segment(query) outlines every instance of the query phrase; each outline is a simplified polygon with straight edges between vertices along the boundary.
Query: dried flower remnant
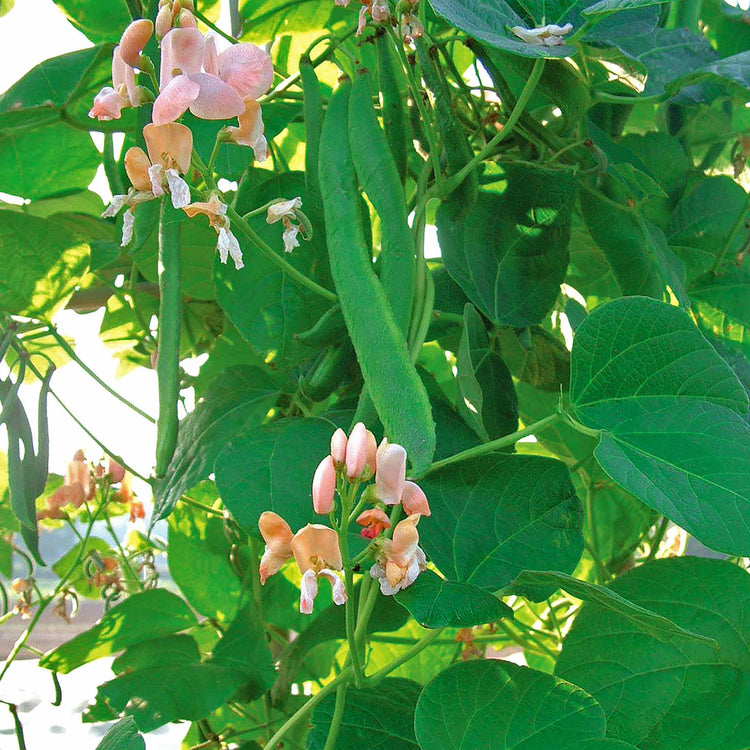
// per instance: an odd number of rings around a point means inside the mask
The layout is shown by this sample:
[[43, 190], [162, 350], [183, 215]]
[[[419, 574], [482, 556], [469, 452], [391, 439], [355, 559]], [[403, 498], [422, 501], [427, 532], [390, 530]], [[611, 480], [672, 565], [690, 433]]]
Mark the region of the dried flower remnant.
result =
[[191, 218], [198, 215], [203, 215], [208, 218], [210, 226], [216, 230], [218, 236], [217, 247], [221, 263], [227, 263], [229, 256], [234, 262], [237, 271], [244, 267], [242, 251], [236, 236], [231, 232], [229, 219], [227, 215], [227, 206], [220, 199], [217, 192], [212, 192], [207, 202], [195, 202], [184, 207], [185, 213]]
[[565, 44], [564, 36], [568, 34], [573, 28], [572, 24], [567, 23], [562, 27], [554, 24], [550, 24], [540, 27], [529, 29], [519, 26], [512, 27], [511, 30], [517, 37], [528, 44], [539, 46], [559, 46]]

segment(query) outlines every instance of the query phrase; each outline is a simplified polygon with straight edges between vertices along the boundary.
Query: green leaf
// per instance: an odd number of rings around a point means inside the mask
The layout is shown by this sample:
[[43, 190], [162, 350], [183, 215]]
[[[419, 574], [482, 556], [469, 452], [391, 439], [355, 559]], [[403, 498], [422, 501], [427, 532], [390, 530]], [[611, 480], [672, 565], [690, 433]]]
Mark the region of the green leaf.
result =
[[[522, 570], [543, 565], [544, 569], [572, 572], [579, 561], [582, 549], [582, 511], [567, 469], [561, 462], [536, 456], [494, 455], [460, 463], [429, 475], [419, 482], [430, 501], [432, 517], [419, 527], [424, 549], [443, 574], [453, 580], [470, 583], [490, 591], [502, 590]], [[552, 593], [552, 587], [542, 598]]]
[[575, 192], [575, 177], [571, 171], [509, 164], [504, 167], [506, 180], [499, 184], [503, 191], [500, 195], [483, 189], [467, 215], [459, 216], [451, 203], [442, 203], [436, 214], [439, 241], [446, 269], [480, 310], [495, 323], [523, 327], [540, 323], [556, 300], [567, 269], [571, 211]]
[[588, 19], [596, 19], [603, 18], [611, 14], [618, 13], [622, 11], [630, 10], [655, 5], [661, 5], [666, 0], [600, 0], [582, 9], [582, 15]]
[[273, 660], [266, 640], [265, 631], [254, 606], [245, 606], [237, 615], [213, 651], [210, 663], [226, 667], [237, 672], [242, 676], [243, 700], [248, 702], [256, 699], [268, 691], [275, 682], [276, 674]]
[[406, 608], [421, 626], [427, 628], [457, 627], [461, 628], [477, 626], [496, 621], [505, 617], [512, 617], [513, 610], [487, 591], [471, 584], [448, 581], [427, 570], [421, 574], [409, 587], [402, 590], [395, 597], [397, 602]]
[[625, 406], [632, 404], [647, 410], [652, 402], [664, 403], [664, 396], [683, 404], [699, 401], [711, 402], [742, 414], [748, 410], [747, 398], [736, 376], [695, 327], [689, 316], [678, 308], [645, 297], [628, 297], [600, 306], [585, 319], [576, 332], [572, 351], [571, 400], [578, 417], [591, 427], [606, 429], [617, 423]]
[[291, 3], [285, 0], [263, 0], [263, 2], [241, 2], [241, 14], [243, 21], [243, 29], [242, 40], [264, 43], [281, 35], [292, 31], [297, 33], [327, 29], [333, 29], [351, 20], [351, 15], [346, 13], [345, 9], [320, 3], [315, 0], [301, 0]]
[[43, 198], [65, 192], [86, 188], [92, 180], [101, 161], [100, 155], [88, 133], [74, 129], [64, 124], [51, 124], [39, 130], [16, 132], [0, 137], [0, 191], [30, 199]]
[[5, 15], [13, 9], [16, 0], [0, 0], [0, 17]]
[[336, 427], [324, 418], [309, 419], [283, 419], [258, 427], [242, 431], [222, 450], [215, 462], [216, 484], [223, 501], [237, 522], [249, 533], [257, 535], [257, 522], [262, 512], [269, 510], [280, 514], [294, 530], [320, 519], [313, 513], [311, 488], [312, 478], [321, 458], [330, 452], [330, 438]]
[[177, 505], [169, 518], [168, 547], [169, 552], [167, 559], [171, 576], [193, 608], [204, 616], [224, 621], [228, 620], [235, 612], [242, 593], [241, 582], [229, 562], [231, 544], [224, 535], [223, 520], [219, 517], [209, 515], [182, 502]]
[[[386, 678], [376, 687], [356, 690], [352, 688], [347, 689], [343, 717], [336, 745], [337, 750], [353, 750], [357, 748], [387, 748], [391, 750], [418, 750], [414, 729], [414, 712], [422, 686], [411, 680], [400, 678]], [[313, 727], [307, 739], [306, 750], [323, 750], [334, 714], [336, 694], [329, 694], [314, 710], [312, 716]]]
[[[217, 300], [233, 324], [262, 360], [276, 368], [286, 368], [310, 357], [314, 351], [296, 341], [295, 334], [310, 329], [330, 304], [289, 277], [274, 263], [264, 256], [237, 232], [245, 258], [245, 267], [238, 272], [231, 264], [221, 264], [217, 256], [214, 262], [214, 278]], [[277, 198], [301, 196], [304, 210], [306, 197], [302, 172], [290, 172], [274, 175], [265, 170], [251, 170], [238, 196], [237, 212], [244, 213]], [[305, 242], [285, 259], [306, 275], [321, 284], [325, 254], [324, 238], [315, 235], [310, 242]], [[267, 224], [265, 215], [247, 219], [255, 231], [272, 248], [284, 256], [281, 223]]]
[[196, 624], [196, 618], [181, 598], [163, 589], [152, 589], [135, 594], [106, 612], [99, 622], [88, 630], [72, 638], [57, 648], [45, 654], [40, 660], [39, 666], [65, 674], [92, 660], [110, 655], [143, 640], [184, 630]]
[[[113, 45], [102, 45], [53, 57], [37, 65], [0, 96], [0, 133], [6, 134], [13, 130], [34, 128], [59, 121], [65, 115], [82, 123], [91, 123], [87, 115], [94, 97], [103, 86], [110, 82]], [[122, 129], [122, 123], [118, 121], [118, 127]]]
[[63, 11], [70, 23], [83, 33], [94, 43], [105, 41], [118, 42], [122, 32], [131, 21], [125, 0], [109, 0], [103, 3], [98, 0], [54, 0], [56, 5]]
[[509, 588], [514, 593], [526, 596], [528, 592], [538, 588], [553, 585], [584, 601], [591, 601], [616, 613], [641, 630], [646, 632], [661, 641], [667, 641], [675, 639], [687, 640], [701, 642], [718, 649], [718, 645], [714, 639], [682, 628], [670, 619], [631, 602], [608, 587], [600, 586], [565, 574], [552, 571], [535, 571], [527, 570], [518, 575]]
[[50, 221], [28, 216], [12, 211], [0, 211], [0, 308], [12, 314], [21, 314], [50, 319], [66, 303], [86, 271], [88, 258], [88, 246], [73, 234]]
[[605, 732], [605, 714], [594, 698], [577, 686], [548, 674], [507, 662], [495, 660], [481, 660], [455, 665], [442, 672], [425, 687], [418, 701], [415, 716], [416, 736], [421, 750], [458, 750], [464, 748], [502, 750], [521, 748], [525, 750], [575, 750], [584, 740], [603, 737]]
[[746, 446], [750, 428], [744, 418], [747, 411], [747, 395], [732, 369], [703, 337], [686, 314], [676, 308], [647, 298], [624, 298], [598, 308], [579, 326], [572, 352], [571, 398], [577, 417], [589, 427], [603, 430], [595, 454], [602, 467], [616, 482], [651, 507], [675, 521], [710, 547], [740, 555], [750, 548], [750, 535], [745, 521], [748, 495], [742, 467], [750, 467], [750, 453], [736, 448]]
[[[544, 57], [549, 58], [573, 56], [576, 48], [568, 45], [552, 46], [531, 45], [523, 42], [511, 32], [510, 28], [517, 26], [529, 28], [534, 26], [525, 21], [503, 0], [432, 0], [431, 4], [437, 14], [449, 21], [452, 25], [494, 48], [526, 57]], [[557, 23], [551, 12], [547, 22]], [[541, 25], [545, 21], [540, 17], [535, 20]]]
[[750, 51], [745, 50], [734, 55], [707, 64], [682, 76], [676, 80], [672, 81], [667, 87], [667, 91], [672, 94], [685, 87], [706, 82], [728, 84], [738, 88], [740, 94], [745, 94], [750, 87]]
[[457, 357], [459, 395], [458, 409], [466, 421], [484, 442], [512, 433], [518, 429], [518, 402], [510, 372], [502, 357], [493, 350], [482, 319], [473, 306], [467, 303], [464, 310], [464, 323], [460, 346]]
[[102, 740], [97, 746], [96, 750], [145, 750], [146, 746], [143, 738], [138, 732], [136, 724], [132, 717], [128, 716], [118, 722], [108, 730]]
[[112, 671], [116, 674], [128, 673], [147, 668], [178, 663], [194, 664], [200, 661], [200, 656], [198, 644], [192, 636], [185, 634], [179, 634], [146, 640], [132, 644], [119, 656], [112, 662]]
[[[83, 569], [83, 563], [91, 552], [103, 553], [110, 551], [110, 544], [104, 540], [97, 537], [89, 537], [84, 546], [83, 542], [78, 542], [52, 566], [53, 572], [60, 578], [66, 577], [68, 585], [74, 588], [77, 594], [83, 597], [97, 599], [99, 595], [100, 589], [90, 583]], [[81, 561], [74, 567], [74, 563]]]
[[212, 472], [216, 458], [227, 443], [245, 426], [255, 426], [262, 422], [278, 395], [273, 379], [264, 371], [256, 367], [239, 366], [230, 369], [213, 381], [205, 397], [180, 424], [176, 449], [163, 481], [156, 488], [152, 523], [169, 515], [182, 495]]
[[746, 571], [724, 561], [688, 557], [659, 560], [638, 567], [611, 583], [610, 590], [679, 624], [683, 628], [709, 635], [719, 643], [719, 650], [695, 641], [660, 642], [594, 601], [585, 603], [564, 641], [555, 673], [581, 686], [597, 699], [607, 715], [607, 735], [640, 747], [664, 750], [738, 750], [750, 746], [750, 664], [748, 644], [750, 637], [750, 583]]

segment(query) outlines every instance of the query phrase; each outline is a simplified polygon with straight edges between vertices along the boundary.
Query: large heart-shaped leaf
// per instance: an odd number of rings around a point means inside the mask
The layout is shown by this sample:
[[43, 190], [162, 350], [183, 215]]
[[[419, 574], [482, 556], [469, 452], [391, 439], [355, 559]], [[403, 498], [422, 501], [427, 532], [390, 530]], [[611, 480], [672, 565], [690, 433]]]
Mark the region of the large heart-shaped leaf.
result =
[[[490, 591], [496, 591], [506, 586], [524, 569], [535, 568], [572, 572], [579, 560], [582, 549], [582, 511], [567, 469], [561, 462], [536, 456], [494, 455], [452, 466], [429, 475], [420, 482], [430, 501], [432, 516], [419, 527], [425, 550], [444, 575], [453, 580], [470, 583]], [[541, 598], [548, 596], [554, 589], [553, 585]]]
[[567, 269], [571, 211], [575, 193], [575, 176], [568, 170], [506, 164], [503, 182], [498, 183], [500, 192], [481, 191], [469, 213], [462, 216], [450, 202], [441, 204], [436, 215], [439, 241], [446, 269], [477, 307], [495, 323], [523, 327], [540, 323], [556, 300]]
[[285, 419], [243, 431], [228, 443], [219, 455], [215, 464], [216, 483], [223, 501], [239, 524], [250, 533], [257, 533], [257, 521], [263, 511], [273, 511], [282, 516], [295, 531], [309, 522], [320, 520], [313, 512], [311, 488], [312, 478], [318, 463], [330, 450], [330, 438], [336, 427], [324, 418], [310, 419]]
[[744, 418], [748, 404], [746, 392], [730, 367], [696, 329], [689, 317], [677, 308], [645, 298], [622, 298], [599, 308], [586, 318], [577, 331], [572, 353], [571, 398], [577, 417], [589, 427], [603, 430], [595, 454], [600, 464], [615, 481], [654, 509], [669, 516], [710, 547], [736, 554], [745, 554], [750, 548], [750, 524], [748, 518], [750, 451], [750, 428]]
[[634, 569], [609, 585], [614, 592], [679, 624], [684, 628], [709, 635], [719, 643], [719, 650], [695, 641], [660, 642], [614, 612], [594, 602], [585, 603], [564, 643], [556, 668], [556, 674], [581, 686], [597, 699], [607, 715], [607, 735], [642, 747], [663, 750], [738, 750], [750, 746], [750, 590], [750, 580], [743, 569], [723, 561], [695, 558], [675, 558], [656, 561]]
[[510, 750], [515, 747], [527, 750], [576, 750], [584, 740], [605, 737], [605, 714], [594, 698], [577, 686], [536, 670], [497, 660], [481, 660], [452, 666], [437, 676], [425, 687], [418, 701], [415, 717], [416, 736], [421, 750]]
[[127, 716], [110, 728], [95, 750], [145, 750], [146, 746], [143, 738], [138, 732], [134, 719], [129, 716]]

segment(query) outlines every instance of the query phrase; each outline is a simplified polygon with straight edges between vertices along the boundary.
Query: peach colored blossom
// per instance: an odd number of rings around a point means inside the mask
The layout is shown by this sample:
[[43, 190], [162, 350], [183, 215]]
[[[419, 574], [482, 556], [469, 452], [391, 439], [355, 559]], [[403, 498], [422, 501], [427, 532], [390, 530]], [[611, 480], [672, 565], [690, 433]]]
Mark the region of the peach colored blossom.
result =
[[430, 516], [431, 512], [427, 498], [420, 486], [411, 481], [406, 481], [404, 487], [401, 497], [401, 503], [406, 514], [410, 516], [415, 515]]
[[288, 524], [277, 514], [269, 510], [261, 514], [258, 523], [260, 532], [265, 542], [265, 550], [260, 562], [259, 573], [261, 584], [265, 584], [268, 577], [275, 574], [292, 555], [292, 549], [291, 545], [293, 534]]

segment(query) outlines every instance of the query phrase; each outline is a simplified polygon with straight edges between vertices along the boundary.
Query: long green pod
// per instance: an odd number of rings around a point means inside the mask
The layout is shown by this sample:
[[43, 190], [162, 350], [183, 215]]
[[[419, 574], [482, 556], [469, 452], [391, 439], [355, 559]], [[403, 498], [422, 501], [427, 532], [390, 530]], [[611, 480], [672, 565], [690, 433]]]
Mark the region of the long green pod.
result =
[[340, 306], [336, 304], [325, 312], [318, 320], [313, 327], [303, 332], [295, 334], [295, 338], [306, 345], [314, 347], [325, 347], [336, 343], [346, 336], [347, 329]]
[[29, 489], [34, 498], [38, 497], [44, 490], [47, 481], [49, 469], [49, 446], [48, 398], [50, 393], [51, 378], [56, 368], [51, 363], [41, 383], [38, 401], [37, 420], [37, 450], [34, 456], [29, 478]]
[[414, 472], [419, 473], [429, 465], [435, 449], [435, 428], [426, 391], [410, 359], [404, 336], [397, 325], [384, 291], [368, 257], [359, 208], [355, 171], [348, 145], [348, 110], [351, 82], [344, 78], [332, 97], [323, 127], [320, 154], [320, 176], [332, 273], [344, 316], [368, 390], [389, 439], [403, 445], [408, 452]]
[[[434, 50], [429, 50], [422, 38], [415, 40], [418, 61], [425, 84], [432, 94], [438, 127], [443, 143], [449, 175], [458, 172], [473, 158], [473, 153], [456, 113], [450, 89], [439, 66], [434, 63], [432, 58]], [[467, 211], [475, 201], [478, 191], [478, 177], [477, 170], [473, 169], [453, 193], [454, 201]]]
[[414, 243], [408, 223], [406, 202], [402, 185], [395, 162], [372, 105], [372, 91], [370, 75], [366, 70], [359, 70], [352, 84], [348, 110], [349, 120], [349, 141], [351, 156], [359, 182], [369, 198], [381, 220], [381, 250], [380, 259], [382, 287], [393, 311], [396, 322], [403, 333], [407, 333], [411, 314], [415, 267]]
[[305, 377], [300, 380], [299, 386], [302, 393], [313, 402], [322, 402], [331, 395], [345, 379], [355, 362], [355, 354], [351, 341], [347, 340], [329, 348], [321, 359], [316, 365]]
[[179, 362], [179, 350], [182, 312], [181, 285], [180, 224], [167, 195], [162, 200], [159, 229], [159, 278], [160, 300], [159, 314], [157, 372], [159, 401], [159, 413], [157, 423], [157, 434], [155, 472], [157, 479], [164, 476], [175, 450], [178, 430]]
[[387, 34], [383, 33], [377, 36], [375, 41], [378, 65], [379, 82], [381, 94], [383, 123], [387, 140], [402, 184], [405, 179], [407, 167], [407, 132], [408, 124], [404, 106], [404, 98], [398, 82], [397, 66], [392, 47], [392, 43]]

